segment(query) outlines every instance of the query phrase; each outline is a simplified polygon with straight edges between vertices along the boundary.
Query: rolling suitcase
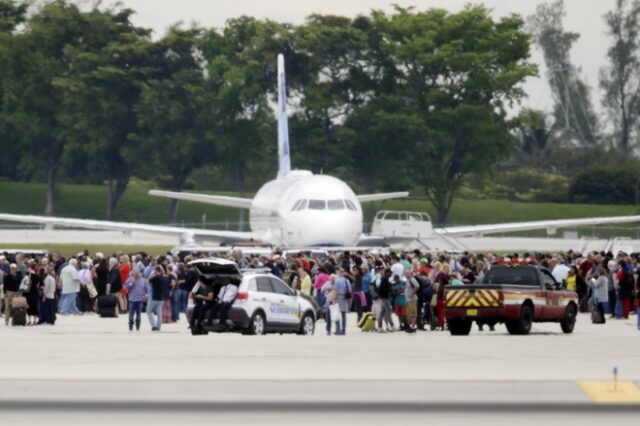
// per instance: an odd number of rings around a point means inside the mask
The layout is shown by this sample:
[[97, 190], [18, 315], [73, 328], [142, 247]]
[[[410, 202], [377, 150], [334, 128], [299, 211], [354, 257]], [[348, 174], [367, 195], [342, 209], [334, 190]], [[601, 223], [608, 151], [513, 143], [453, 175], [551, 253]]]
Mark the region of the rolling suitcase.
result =
[[108, 295], [103, 295], [98, 297], [97, 302], [97, 311], [101, 318], [110, 317], [114, 318], [118, 316], [118, 300], [116, 296]]
[[591, 313], [591, 320], [593, 324], [604, 324], [605, 322], [604, 312], [601, 310], [599, 305], [595, 305], [592, 310]]
[[367, 317], [362, 326], [361, 329], [362, 332], [370, 332], [374, 330], [376, 325], [376, 318], [372, 315], [371, 315]]
[[369, 318], [374, 318], [374, 317], [373, 313], [369, 312], [365, 313], [364, 313], [358, 322], [357, 325], [359, 328], [363, 328], [366, 323], [367, 323]]
[[27, 320], [27, 316], [26, 309], [22, 308], [18, 308], [16, 309], [12, 309], [11, 320], [12, 326], [26, 326]]

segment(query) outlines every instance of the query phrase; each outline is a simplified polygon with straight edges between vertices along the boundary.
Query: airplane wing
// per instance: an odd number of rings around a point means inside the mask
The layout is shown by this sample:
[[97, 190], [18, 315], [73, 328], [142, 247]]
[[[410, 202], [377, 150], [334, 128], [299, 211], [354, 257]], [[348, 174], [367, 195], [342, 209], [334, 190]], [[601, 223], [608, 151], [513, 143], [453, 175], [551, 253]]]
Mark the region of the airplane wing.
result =
[[357, 198], [361, 203], [366, 202], [371, 202], [375, 201], [391, 199], [404, 198], [409, 196], [409, 192], [394, 192], [392, 193], [386, 193], [370, 194], [356, 195]]
[[136, 231], [176, 236], [188, 241], [195, 237], [209, 241], [225, 243], [252, 242], [257, 242], [261, 241], [261, 236], [255, 233], [249, 232], [224, 231], [156, 225], [83, 219], [65, 218], [29, 215], [0, 214], [0, 220], [5, 221], [31, 223], [65, 227], [82, 228], [98, 230], [108, 230], [128, 232]]
[[247, 209], [251, 209], [252, 200], [244, 198], [236, 197], [212, 195], [192, 193], [152, 190], [148, 193], [153, 196], [182, 200], [211, 204], [222, 206]]
[[614, 224], [640, 222], [640, 215], [634, 216], [620, 216], [572, 219], [550, 220], [523, 222], [504, 223], [498, 224], [478, 225], [438, 228], [434, 229], [435, 232], [447, 236], [461, 237], [468, 236], [481, 236], [487, 234], [492, 234], [533, 230], [546, 229], [548, 233], [553, 234], [559, 228], [609, 224]]

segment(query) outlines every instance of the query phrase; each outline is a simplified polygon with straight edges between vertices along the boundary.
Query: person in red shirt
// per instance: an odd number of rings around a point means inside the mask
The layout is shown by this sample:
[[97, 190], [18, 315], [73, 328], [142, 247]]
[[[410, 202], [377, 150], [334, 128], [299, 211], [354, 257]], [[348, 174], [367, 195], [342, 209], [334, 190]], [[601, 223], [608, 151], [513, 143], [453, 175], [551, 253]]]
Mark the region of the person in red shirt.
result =
[[621, 305], [622, 309], [622, 317], [628, 320], [631, 307], [631, 300], [633, 295], [634, 281], [633, 273], [629, 270], [625, 260], [619, 260], [619, 269], [616, 275], [617, 280], [616, 287]]
[[414, 271], [415, 274], [424, 276], [428, 276], [430, 275], [432, 270], [429, 266], [428, 264], [428, 260], [426, 258], [422, 258], [417, 266]]
[[[127, 282], [132, 269], [132, 267], [129, 256], [124, 253], [120, 258], [119, 270], [121, 277], [121, 281], [124, 285]], [[127, 301], [127, 296], [128, 292], [127, 287], [123, 285], [122, 288], [117, 296], [118, 298], [120, 307], [122, 312], [128, 312]]]
[[580, 275], [581, 275], [583, 279], [586, 279], [590, 270], [593, 268], [594, 264], [593, 255], [589, 252], [586, 259], [582, 261], [582, 262], [579, 266]]

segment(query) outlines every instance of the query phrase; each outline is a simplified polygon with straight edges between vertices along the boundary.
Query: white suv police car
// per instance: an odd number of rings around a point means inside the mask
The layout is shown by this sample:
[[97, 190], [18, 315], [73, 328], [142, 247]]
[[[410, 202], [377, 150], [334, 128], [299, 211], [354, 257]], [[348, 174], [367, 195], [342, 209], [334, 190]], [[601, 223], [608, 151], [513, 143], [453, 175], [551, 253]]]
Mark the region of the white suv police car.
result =
[[238, 294], [230, 310], [225, 326], [221, 325], [218, 319], [214, 319], [210, 324], [205, 321], [200, 328], [205, 335], [210, 331], [234, 331], [250, 334], [260, 335], [270, 332], [293, 332], [303, 335], [312, 335], [315, 329], [316, 315], [314, 305], [297, 291], [292, 289], [283, 281], [266, 270], [240, 270], [236, 263], [222, 258], [209, 258], [195, 260], [189, 263], [213, 285], [216, 296], [222, 285], [222, 278], [231, 278], [231, 283], [238, 286]]

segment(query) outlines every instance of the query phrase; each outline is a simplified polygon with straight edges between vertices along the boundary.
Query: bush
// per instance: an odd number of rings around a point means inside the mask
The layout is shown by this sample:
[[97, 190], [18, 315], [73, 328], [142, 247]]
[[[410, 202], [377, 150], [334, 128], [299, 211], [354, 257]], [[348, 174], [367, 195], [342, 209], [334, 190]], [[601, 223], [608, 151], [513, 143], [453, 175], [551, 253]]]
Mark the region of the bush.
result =
[[526, 169], [511, 171], [497, 172], [492, 181], [484, 184], [470, 182], [469, 188], [460, 192], [462, 196], [471, 199], [480, 199], [484, 198], [495, 199], [505, 199], [520, 202], [566, 202], [568, 198], [569, 179], [564, 176], [543, 171]]
[[640, 182], [640, 175], [636, 169], [631, 167], [624, 167], [602, 166], [598, 165], [586, 168], [573, 177], [569, 190], [569, 195], [571, 200], [578, 203], [597, 204], [621, 204], [632, 205], [637, 203], [638, 189]]

